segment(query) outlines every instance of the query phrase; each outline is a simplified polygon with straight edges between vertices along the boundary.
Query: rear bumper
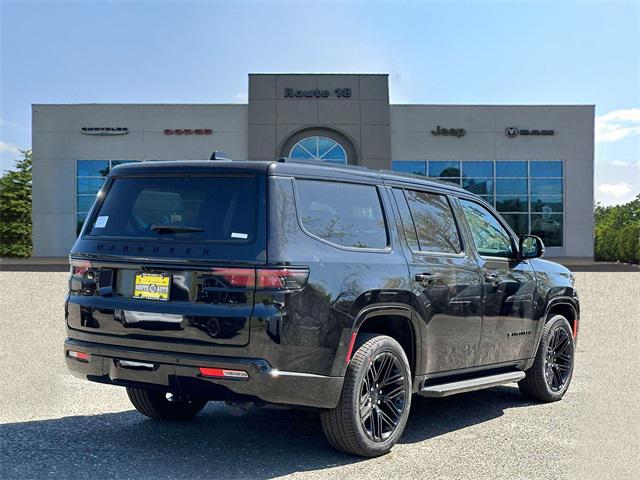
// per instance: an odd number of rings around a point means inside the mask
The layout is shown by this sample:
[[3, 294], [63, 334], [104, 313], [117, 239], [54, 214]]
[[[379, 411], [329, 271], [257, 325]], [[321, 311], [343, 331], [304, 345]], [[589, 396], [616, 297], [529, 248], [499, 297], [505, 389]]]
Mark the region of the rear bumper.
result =
[[[203, 396], [212, 400], [237, 400], [319, 408], [334, 408], [337, 404], [342, 391], [343, 378], [304, 373], [277, 371], [265, 359], [227, 357], [165, 352], [108, 345], [67, 338], [64, 344], [64, 354], [68, 368], [74, 376], [92, 381], [116, 385], [154, 388]], [[200, 373], [199, 367], [239, 370], [247, 371], [247, 379], [203, 377]], [[152, 365], [143, 367], [126, 367], [120, 364], [121, 360]], [[69, 350], [89, 354], [87, 359], [79, 359], [69, 356]]]

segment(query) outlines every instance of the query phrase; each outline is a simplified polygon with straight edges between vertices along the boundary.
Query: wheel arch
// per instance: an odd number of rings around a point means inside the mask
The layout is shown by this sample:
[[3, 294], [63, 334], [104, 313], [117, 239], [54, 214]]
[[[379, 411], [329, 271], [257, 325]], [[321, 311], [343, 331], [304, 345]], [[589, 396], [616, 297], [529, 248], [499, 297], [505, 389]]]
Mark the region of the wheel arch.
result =
[[351, 343], [345, 368], [358, 346], [358, 340], [365, 333], [372, 333], [390, 336], [396, 340], [401, 345], [407, 356], [412, 373], [414, 377], [420, 369], [422, 358], [421, 339], [419, 327], [413, 320], [412, 309], [405, 305], [379, 305], [366, 308], [357, 317], [351, 333]]
[[579, 318], [579, 312], [578, 308], [570, 298], [558, 298], [551, 301], [547, 306], [545, 314], [545, 323], [547, 323], [553, 315], [558, 314], [564, 316], [568, 321], [571, 327], [574, 338], [577, 337]]

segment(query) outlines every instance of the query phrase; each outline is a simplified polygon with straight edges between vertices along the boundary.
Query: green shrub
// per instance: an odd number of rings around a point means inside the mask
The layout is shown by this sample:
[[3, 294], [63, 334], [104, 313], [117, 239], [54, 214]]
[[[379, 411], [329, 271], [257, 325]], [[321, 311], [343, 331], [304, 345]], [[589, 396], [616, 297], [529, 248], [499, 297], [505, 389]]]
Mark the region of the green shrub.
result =
[[595, 210], [595, 260], [610, 261], [618, 261], [632, 263], [640, 263], [640, 194], [635, 200], [623, 205], [605, 207], [598, 204]]
[[17, 160], [13, 170], [9, 170], [0, 177], [0, 257], [29, 257], [32, 252], [32, 222], [31, 218], [32, 204], [31, 188], [32, 178], [32, 157], [31, 150], [22, 151], [23, 159]]

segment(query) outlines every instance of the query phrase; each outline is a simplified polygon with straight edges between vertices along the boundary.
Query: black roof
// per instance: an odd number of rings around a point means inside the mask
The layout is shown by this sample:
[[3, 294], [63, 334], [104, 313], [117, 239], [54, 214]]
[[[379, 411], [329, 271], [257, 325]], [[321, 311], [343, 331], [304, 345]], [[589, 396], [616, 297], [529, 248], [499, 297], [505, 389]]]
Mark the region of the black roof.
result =
[[121, 164], [111, 170], [110, 176], [123, 176], [156, 173], [165, 173], [174, 171], [200, 173], [222, 172], [235, 173], [247, 173], [252, 172], [275, 175], [291, 175], [299, 177], [321, 178], [369, 183], [383, 183], [424, 186], [460, 193], [469, 194], [466, 190], [451, 184], [444, 182], [432, 180], [420, 176], [383, 170], [375, 170], [364, 167], [339, 165], [322, 162], [271, 161], [183, 160], [171, 160], [169, 161], [149, 161]]

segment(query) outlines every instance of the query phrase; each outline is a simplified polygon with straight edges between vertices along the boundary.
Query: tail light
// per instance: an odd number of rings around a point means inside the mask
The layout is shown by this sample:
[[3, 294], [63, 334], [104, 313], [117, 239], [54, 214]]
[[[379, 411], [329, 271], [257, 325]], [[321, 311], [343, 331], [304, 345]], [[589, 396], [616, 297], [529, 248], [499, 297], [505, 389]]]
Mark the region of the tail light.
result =
[[70, 259], [70, 274], [73, 276], [77, 276], [82, 277], [86, 276], [92, 267], [91, 262], [86, 260]]
[[283, 267], [281, 268], [214, 268], [213, 273], [223, 279], [230, 287], [239, 288], [256, 288], [262, 290], [300, 290], [305, 286], [309, 275], [309, 270], [305, 267]]
[[268, 290], [297, 290], [301, 289], [305, 286], [308, 279], [309, 271], [307, 268], [279, 268], [257, 269], [257, 288]]

